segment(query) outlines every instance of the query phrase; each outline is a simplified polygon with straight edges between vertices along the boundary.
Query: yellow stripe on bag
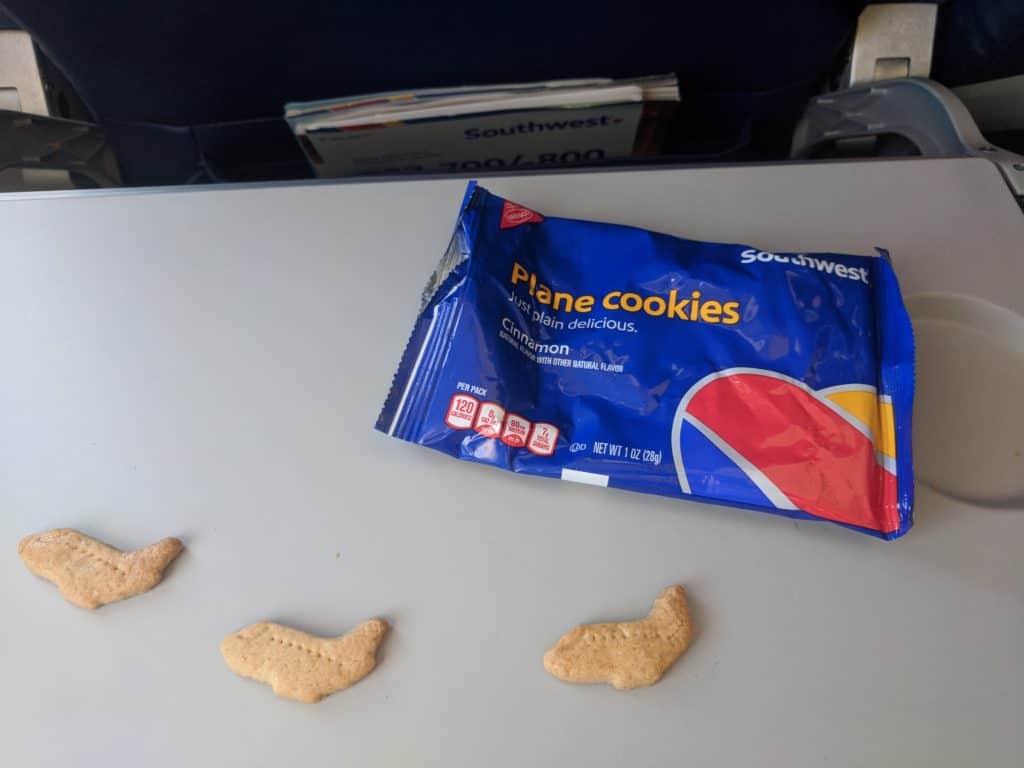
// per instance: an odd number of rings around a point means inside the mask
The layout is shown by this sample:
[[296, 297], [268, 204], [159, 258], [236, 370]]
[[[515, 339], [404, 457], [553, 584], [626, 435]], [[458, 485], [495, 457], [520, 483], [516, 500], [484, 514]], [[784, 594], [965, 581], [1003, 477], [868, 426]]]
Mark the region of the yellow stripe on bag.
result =
[[870, 433], [876, 449], [884, 455], [893, 458], [896, 454], [893, 406], [887, 396], [877, 397], [874, 392], [862, 390], [848, 390], [829, 393], [827, 398], [866, 426]]

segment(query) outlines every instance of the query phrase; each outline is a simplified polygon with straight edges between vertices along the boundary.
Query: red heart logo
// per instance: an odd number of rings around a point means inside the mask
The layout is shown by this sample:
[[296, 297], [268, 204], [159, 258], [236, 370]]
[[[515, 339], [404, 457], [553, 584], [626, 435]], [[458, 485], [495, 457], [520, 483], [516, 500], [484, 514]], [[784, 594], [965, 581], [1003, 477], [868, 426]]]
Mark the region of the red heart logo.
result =
[[696, 424], [705, 434], [711, 433], [742, 460], [763, 486], [766, 480], [778, 507], [788, 502], [796, 509], [830, 520], [889, 533], [898, 530], [897, 487], [894, 462], [879, 454], [868, 427], [823, 395], [796, 380], [774, 372], [751, 369], [736, 369], [709, 376], [690, 389], [680, 405], [684, 419]]

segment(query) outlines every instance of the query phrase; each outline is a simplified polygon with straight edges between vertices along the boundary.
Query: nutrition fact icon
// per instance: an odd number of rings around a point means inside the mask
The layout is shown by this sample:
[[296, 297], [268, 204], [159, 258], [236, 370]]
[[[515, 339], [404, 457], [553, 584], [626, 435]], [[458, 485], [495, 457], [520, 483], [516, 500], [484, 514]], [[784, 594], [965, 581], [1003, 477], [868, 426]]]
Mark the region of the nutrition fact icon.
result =
[[527, 419], [517, 414], [512, 413], [507, 416], [500, 440], [511, 447], [525, 447], [530, 430], [531, 424]]
[[480, 407], [474, 424], [473, 429], [485, 437], [492, 438], [498, 438], [500, 437], [506, 414], [505, 409], [496, 403], [492, 402], [483, 402]]
[[533, 453], [543, 456], [549, 456], [553, 454], [555, 449], [559, 432], [558, 428], [551, 424], [542, 422], [535, 422], [532, 427], [527, 442], [527, 448]]
[[555, 452], [560, 434], [559, 428], [548, 422], [533, 422], [518, 413], [511, 413], [501, 404], [486, 400], [482, 401], [472, 395], [457, 391], [450, 399], [444, 418], [445, 424], [455, 430], [473, 430], [484, 438], [497, 439], [511, 448], [524, 448], [535, 455], [543, 457], [552, 456]]
[[475, 397], [460, 393], [452, 396], [445, 417], [445, 424], [454, 429], [472, 429], [480, 404]]

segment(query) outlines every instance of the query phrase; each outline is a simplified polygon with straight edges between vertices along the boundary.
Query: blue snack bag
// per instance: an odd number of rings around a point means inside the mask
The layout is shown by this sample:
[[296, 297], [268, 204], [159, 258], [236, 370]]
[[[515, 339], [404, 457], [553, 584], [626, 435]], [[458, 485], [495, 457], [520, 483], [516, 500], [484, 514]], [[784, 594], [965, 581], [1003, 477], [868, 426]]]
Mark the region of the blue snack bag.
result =
[[452, 240], [424, 292], [420, 312], [376, 429], [463, 459], [530, 474], [760, 510], [802, 519], [824, 519], [889, 540], [900, 536], [912, 526], [913, 480], [910, 437], [914, 363], [912, 330], [888, 256], [770, 253], [746, 246], [692, 241], [625, 226], [547, 217], [469, 183]]

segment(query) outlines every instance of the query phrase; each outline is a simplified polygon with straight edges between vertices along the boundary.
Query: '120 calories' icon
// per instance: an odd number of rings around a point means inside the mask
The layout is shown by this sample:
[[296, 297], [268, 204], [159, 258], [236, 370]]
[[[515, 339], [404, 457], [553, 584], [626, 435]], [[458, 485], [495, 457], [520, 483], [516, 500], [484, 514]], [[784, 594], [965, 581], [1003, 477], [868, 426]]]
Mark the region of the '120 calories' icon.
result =
[[475, 397], [463, 394], [454, 394], [451, 399], [445, 417], [445, 424], [454, 429], [468, 429], [472, 428], [480, 403]]

